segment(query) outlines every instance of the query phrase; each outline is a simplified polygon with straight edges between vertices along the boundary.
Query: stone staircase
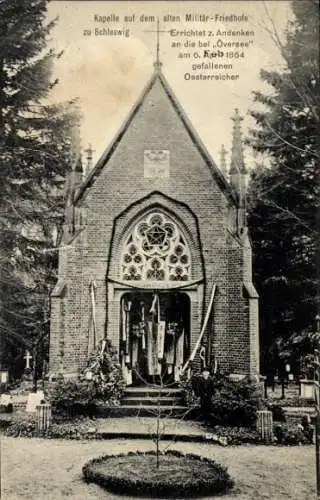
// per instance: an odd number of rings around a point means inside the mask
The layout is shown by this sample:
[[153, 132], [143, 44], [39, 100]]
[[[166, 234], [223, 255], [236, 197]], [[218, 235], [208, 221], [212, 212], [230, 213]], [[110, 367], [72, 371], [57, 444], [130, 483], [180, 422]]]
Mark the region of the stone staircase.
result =
[[142, 387], [128, 387], [125, 391], [119, 407], [108, 408], [106, 416], [130, 416], [153, 417], [161, 416], [162, 417], [183, 417], [189, 409], [184, 405], [183, 390], [178, 388], [164, 388], [152, 386], [144, 386]]
[[164, 415], [176, 414], [187, 410], [183, 403], [183, 391], [178, 388], [144, 387], [128, 387], [126, 390], [120, 406], [129, 410], [142, 410], [145, 414], [149, 413], [151, 417], [154, 416], [159, 412]]

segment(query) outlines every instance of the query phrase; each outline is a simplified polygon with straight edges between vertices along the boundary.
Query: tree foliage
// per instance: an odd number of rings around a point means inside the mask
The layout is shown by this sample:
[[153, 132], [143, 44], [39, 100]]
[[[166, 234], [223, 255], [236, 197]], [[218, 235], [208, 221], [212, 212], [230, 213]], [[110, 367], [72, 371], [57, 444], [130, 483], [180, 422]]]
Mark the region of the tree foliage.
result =
[[0, 204], [0, 265], [1, 287], [0, 297], [1, 313], [0, 323], [2, 346], [7, 360], [11, 355], [21, 357], [18, 352], [27, 345], [32, 345], [35, 339], [45, 336], [48, 331], [49, 295], [55, 280], [56, 268], [56, 253], [49, 250], [54, 247], [58, 228], [61, 224], [63, 213], [63, 189], [66, 173], [70, 167], [70, 139], [77, 121], [77, 113], [72, 102], [58, 105], [48, 105], [48, 99], [51, 90], [57, 82], [52, 80], [52, 66], [57, 54], [46, 48], [49, 34], [56, 21], [46, 24], [47, 0], [5, 0], [0, 3], [0, 157], [1, 161], [0, 182], [1, 197]]
[[318, 1], [312, 0], [299, 1], [293, 0], [292, 5], [294, 19], [288, 26], [285, 42], [282, 43], [273, 25], [272, 36], [282, 55], [285, 65], [282, 71], [261, 71], [261, 79], [270, 86], [270, 93], [254, 92], [254, 98], [258, 106], [251, 114], [256, 122], [256, 128], [251, 131], [250, 143], [256, 151], [270, 158], [269, 167], [260, 164], [253, 172], [249, 189], [249, 221], [253, 243], [255, 280], [261, 296], [261, 326], [263, 347], [268, 348], [276, 337], [284, 337], [312, 328], [316, 312], [317, 294], [316, 247], [319, 186], [318, 171], [320, 152], [318, 137], [319, 125], [319, 59], [318, 36], [319, 28]]

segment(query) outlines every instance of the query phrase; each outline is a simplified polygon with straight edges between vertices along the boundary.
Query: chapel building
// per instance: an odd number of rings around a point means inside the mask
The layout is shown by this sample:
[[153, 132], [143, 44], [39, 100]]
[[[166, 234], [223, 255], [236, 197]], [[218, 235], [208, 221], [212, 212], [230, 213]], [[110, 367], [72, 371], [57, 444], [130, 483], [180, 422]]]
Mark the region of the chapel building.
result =
[[160, 63], [156, 63], [150, 80], [114, 139], [84, 180], [80, 158], [70, 177], [64, 229], [59, 251], [59, 272], [58, 281], [52, 295], [50, 350], [50, 373], [76, 378], [84, 369], [89, 355], [102, 339], [108, 338], [117, 350], [127, 385], [140, 385], [161, 378], [166, 381], [178, 381], [191, 360], [196, 368], [222, 369], [237, 377], [259, 375], [258, 296], [252, 283], [251, 245], [246, 224], [246, 173], [241, 142], [240, 117], [237, 111], [233, 118], [233, 138], [230, 169], [227, 175], [223, 151], [221, 168], [217, 167], [204, 146], [162, 73]]

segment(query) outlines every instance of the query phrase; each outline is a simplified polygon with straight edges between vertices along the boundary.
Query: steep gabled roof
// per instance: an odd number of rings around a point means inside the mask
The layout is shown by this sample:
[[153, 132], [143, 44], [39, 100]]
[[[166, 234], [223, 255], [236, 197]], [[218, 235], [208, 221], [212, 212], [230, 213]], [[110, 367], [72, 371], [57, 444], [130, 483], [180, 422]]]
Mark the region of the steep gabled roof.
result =
[[214, 179], [222, 190], [231, 201], [236, 202], [237, 196], [234, 190], [220, 170], [216, 165], [187, 116], [184, 110], [164, 76], [159, 69], [156, 68], [148, 83], [141, 94], [139, 98], [132, 108], [127, 118], [123, 123], [113, 140], [104, 152], [94, 167], [89, 173], [83, 183], [77, 191], [74, 201], [75, 203], [81, 199], [87, 189], [93, 184], [103, 168], [115, 151], [120, 142], [153, 86], [157, 79], [159, 80], [172, 105], [184, 126], [189, 136], [208, 167]]

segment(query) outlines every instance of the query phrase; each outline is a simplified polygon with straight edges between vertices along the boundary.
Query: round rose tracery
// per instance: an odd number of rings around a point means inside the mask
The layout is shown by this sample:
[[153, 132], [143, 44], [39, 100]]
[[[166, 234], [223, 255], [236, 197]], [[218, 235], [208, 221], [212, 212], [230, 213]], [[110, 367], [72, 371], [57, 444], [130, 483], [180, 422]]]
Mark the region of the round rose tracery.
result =
[[164, 280], [185, 281], [190, 280], [190, 252], [188, 248], [184, 237], [176, 224], [161, 212], [152, 212], [137, 223], [129, 237], [127, 238], [121, 258], [121, 271], [122, 279], [127, 280], [141, 280], [160, 281]]

